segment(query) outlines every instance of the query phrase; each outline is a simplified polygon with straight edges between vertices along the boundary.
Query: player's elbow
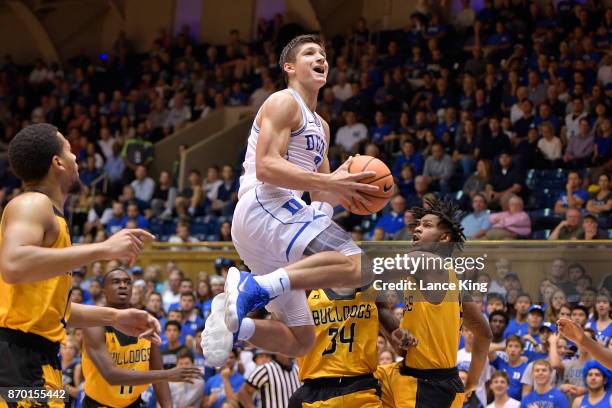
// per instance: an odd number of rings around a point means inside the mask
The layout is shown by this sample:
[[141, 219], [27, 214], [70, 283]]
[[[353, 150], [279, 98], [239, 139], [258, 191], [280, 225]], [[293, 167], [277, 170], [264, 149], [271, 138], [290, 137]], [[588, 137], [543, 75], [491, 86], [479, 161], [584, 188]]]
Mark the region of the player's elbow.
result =
[[271, 178], [273, 174], [271, 167], [270, 160], [266, 158], [262, 158], [256, 162], [256, 176], [259, 181], [266, 182], [272, 182]]
[[473, 331], [474, 335], [474, 337], [482, 342], [487, 342], [489, 345], [493, 338], [492, 332], [489, 325], [484, 323], [479, 325], [477, 329]]
[[362, 275], [361, 261], [359, 256], [350, 256], [352, 257], [345, 256], [344, 262], [342, 266], [344, 270], [342, 275], [346, 277], [345, 287], [356, 288], [360, 287], [364, 285], [364, 278]]
[[316, 340], [314, 330], [303, 333], [301, 333], [301, 337], [295, 348], [293, 356], [289, 356], [295, 358], [306, 356], [305, 355], [310, 352], [315, 345]]
[[7, 257], [2, 257], [0, 260], [0, 273], [4, 282], [8, 284], [16, 284], [20, 283], [20, 276], [24, 276], [21, 271], [17, 262], [15, 262]]
[[118, 385], [125, 385], [123, 380], [122, 380], [120, 376], [113, 373], [105, 372], [107, 373], [101, 373], [103, 377], [109, 385], [115, 386]]

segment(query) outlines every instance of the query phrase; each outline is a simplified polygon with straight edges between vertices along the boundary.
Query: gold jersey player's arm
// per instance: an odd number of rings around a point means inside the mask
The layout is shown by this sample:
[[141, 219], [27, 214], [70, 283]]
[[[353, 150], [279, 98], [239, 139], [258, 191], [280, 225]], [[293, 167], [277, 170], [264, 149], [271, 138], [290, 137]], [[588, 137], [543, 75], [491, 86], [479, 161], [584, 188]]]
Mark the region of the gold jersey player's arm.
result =
[[487, 357], [492, 336], [489, 325], [480, 311], [476, 303], [468, 302], [462, 303], [463, 315], [463, 325], [474, 334], [474, 343], [472, 353], [472, 357], [468, 373], [468, 377], [465, 386], [466, 395], [475, 390], [478, 385], [482, 371], [487, 363]]
[[[155, 369], [147, 371], [135, 371], [118, 368], [113, 361], [107, 348], [105, 331], [105, 327], [84, 328], [84, 343], [87, 355], [94, 364], [97, 370], [110, 385], [137, 385], [163, 383], [170, 381], [179, 381], [184, 382], [202, 375], [200, 369], [196, 367], [184, 368], [180, 368], [176, 367], [168, 370], [159, 369]], [[158, 346], [151, 344], [151, 368], [156, 367], [161, 368], [161, 357]], [[159, 363], [155, 365], [155, 360]]]
[[3, 280], [8, 284], [32, 283], [63, 275], [74, 269], [95, 261], [122, 258], [134, 259], [143, 241], [154, 239], [152, 235], [142, 230], [126, 230], [101, 243], [60, 248], [49, 248], [59, 234], [59, 225], [56, 220], [52, 203], [45, 195], [38, 193], [25, 193], [11, 201], [4, 210], [1, 234], [3, 238], [0, 244], [0, 272]]

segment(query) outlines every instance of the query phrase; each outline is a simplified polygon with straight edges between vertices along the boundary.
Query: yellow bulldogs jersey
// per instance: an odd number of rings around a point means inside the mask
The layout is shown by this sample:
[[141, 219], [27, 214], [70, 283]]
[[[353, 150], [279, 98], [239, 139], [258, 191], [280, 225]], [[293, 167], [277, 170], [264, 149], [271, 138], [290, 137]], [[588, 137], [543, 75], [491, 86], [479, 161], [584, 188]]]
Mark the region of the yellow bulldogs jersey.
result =
[[375, 372], [377, 367], [377, 354], [376, 345], [379, 328], [378, 317], [378, 311], [373, 301], [362, 301], [362, 291], [357, 291], [350, 295], [340, 295], [329, 289], [312, 290], [309, 295], [308, 300], [315, 326], [315, 345], [309, 353], [298, 359], [300, 380], [330, 377], [356, 376]]
[[452, 269], [448, 276], [448, 280], [457, 289], [447, 290], [444, 300], [436, 305], [424, 300], [417, 291], [406, 292], [404, 312], [400, 323], [400, 327], [407, 329], [418, 339], [418, 346], [410, 349], [405, 358], [405, 366], [416, 369], [443, 369], [457, 367], [457, 355], [462, 321], [459, 283]]
[[[0, 275], [0, 327], [8, 328], [38, 335], [44, 337], [53, 342], [62, 342], [65, 337], [65, 322], [69, 319], [71, 310], [70, 295], [70, 289], [72, 285], [72, 279], [67, 269], [66, 274], [31, 283], [11, 284], [6, 283]], [[69, 230], [66, 221], [63, 216], [58, 210], [54, 209], [56, 219], [59, 225], [59, 233], [51, 248], [64, 248], [72, 246]], [[0, 220], [0, 244], [2, 240], [2, 224]]]
[[[86, 395], [99, 403], [118, 408], [128, 406], [137, 400], [142, 392], [146, 390], [149, 385], [110, 385], [98, 371], [93, 362], [87, 354], [85, 346], [83, 347], [82, 368], [85, 379], [84, 391]], [[105, 340], [107, 349], [116, 367], [123, 369], [138, 371], [149, 371], [149, 365], [151, 344], [149, 340], [126, 335], [111, 327], [105, 327]]]

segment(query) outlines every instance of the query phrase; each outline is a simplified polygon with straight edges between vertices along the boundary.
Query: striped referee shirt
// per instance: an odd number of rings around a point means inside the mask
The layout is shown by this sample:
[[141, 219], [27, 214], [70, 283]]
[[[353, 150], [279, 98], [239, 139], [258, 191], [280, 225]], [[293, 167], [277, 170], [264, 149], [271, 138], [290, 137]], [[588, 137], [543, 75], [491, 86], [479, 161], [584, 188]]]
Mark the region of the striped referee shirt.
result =
[[294, 362], [290, 370], [286, 369], [273, 359], [272, 361], [256, 368], [248, 378], [247, 383], [259, 391], [261, 399], [261, 408], [286, 408], [292, 394], [299, 388], [301, 384], [298, 378], [298, 367]]

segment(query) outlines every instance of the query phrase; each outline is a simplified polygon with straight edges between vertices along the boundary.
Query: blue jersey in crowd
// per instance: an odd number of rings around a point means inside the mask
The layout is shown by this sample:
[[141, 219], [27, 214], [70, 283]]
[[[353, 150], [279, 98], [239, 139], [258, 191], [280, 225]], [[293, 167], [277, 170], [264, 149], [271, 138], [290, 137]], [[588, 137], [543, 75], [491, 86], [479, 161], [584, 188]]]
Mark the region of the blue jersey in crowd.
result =
[[558, 388], [552, 388], [547, 392], [541, 395], [535, 391], [531, 392], [522, 399], [520, 407], [523, 408], [531, 408], [535, 407], [540, 408], [569, 408], [569, 403], [567, 398]]
[[[217, 374], [209, 379], [205, 386], [204, 394], [210, 397], [213, 393], [218, 392], [219, 396], [212, 408], [221, 408], [226, 399], [226, 397], [223, 385], [223, 381], [221, 375]], [[244, 377], [238, 373], [234, 373], [230, 378], [230, 383], [234, 392], [238, 392], [242, 385], [245, 381]]]
[[520, 401], [522, 397], [522, 388], [521, 379], [526, 368], [527, 368], [528, 362], [524, 362], [518, 365], [513, 367], [505, 360], [499, 356], [497, 356], [496, 359], [491, 362], [491, 365], [497, 369], [495, 370], [506, 372], [509, 378], [509, 384], [508, 395], [512, 398], [516, 400]]

